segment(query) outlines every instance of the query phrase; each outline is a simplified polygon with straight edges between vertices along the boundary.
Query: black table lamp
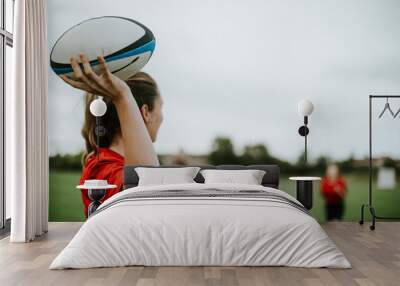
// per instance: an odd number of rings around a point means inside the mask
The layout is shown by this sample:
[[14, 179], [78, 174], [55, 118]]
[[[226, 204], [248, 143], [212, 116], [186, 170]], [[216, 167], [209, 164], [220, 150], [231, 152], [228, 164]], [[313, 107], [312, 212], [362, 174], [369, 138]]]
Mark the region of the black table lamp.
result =
[[303, 99], [305, 100], [301, 100], [298, 104], [298, 111], [299, 115], [303, 116], [304, 120], [304, 125], [299, 128], [298, 130], [299, 134], [305, 138], [305, 151], [304, 156], [305, 164], [307, 164], [307, 136], [309, 133], [309, 128], [307, 127], [308, 123], [308, 116], [313, 112], [314, 108], [313, 104], [309, 100]]

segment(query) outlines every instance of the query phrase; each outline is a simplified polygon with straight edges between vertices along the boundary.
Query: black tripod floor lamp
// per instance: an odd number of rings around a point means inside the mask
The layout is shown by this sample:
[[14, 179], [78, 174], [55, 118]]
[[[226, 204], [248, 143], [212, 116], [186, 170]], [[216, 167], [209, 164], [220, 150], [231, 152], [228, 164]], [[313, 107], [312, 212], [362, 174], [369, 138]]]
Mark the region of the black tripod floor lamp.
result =
[[306, 165], [308, 160], [307, 157], [307, 137], [309, 133], [309, 128], [307, 127], [308, 123], [308, 116], [310, 116], [314, 109], [314, 106], [310, 100], [304, 99], [305, 100], [301, 100], [298, 104], [298, 112], [304, 119], [304, 125], [299, 128], [298, 131], [299, 134], [304, 137], [305, 141], [303, 142], [305, 143], [304, 148], [305, 146], [304, 155], [304, 160]]
[[[301, 202], [308, 210], [312, 209], [313, 205], [313, 182], [321, 179], [319, 177], [299, 176], [295, 177], [289, 177], [290, 180], [296, 181], [296, 196], [297, 200]], [[313, 104], [308, 100], [301, 100], [298, 104], [298, 113], [303, 117], [304, 121], [304, 125], [298, 129], [299, 134], [304, 137], [304, 148], [305, 146], [304, 153], [304, 163], [307, 167], [307, 137], [309, 133], [309, 128], [307, 127], [308, 123], [308, 116], [310, 116], [314, 109]]]

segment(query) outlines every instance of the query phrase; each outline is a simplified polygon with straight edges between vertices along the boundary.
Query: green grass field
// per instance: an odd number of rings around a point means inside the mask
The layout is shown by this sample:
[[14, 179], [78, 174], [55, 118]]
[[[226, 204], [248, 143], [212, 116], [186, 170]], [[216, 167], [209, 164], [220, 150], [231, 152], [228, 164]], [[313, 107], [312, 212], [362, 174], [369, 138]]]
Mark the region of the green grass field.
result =
[[[50, 171], [49, 212], [49, 221], [66, 221], [71, 222], [84, 220], [83, 206], [80, 193], [75, 187], [79, 182], [80, 172]], [[346, 205], [344, 221], [358, 221], [360, 217], [360, 206], [368, 200], [368, 177], [365, 175], [359, 175], [353, 174], [345, 176], [348, 185], [349, 191], [346, 201]], [[376, 206], [377, 212], [380, 216], [400, 216], [400, 185], [394, 190], [378, 190], [374, 191], [374, 205]], [[314, 205], [311, 213], [317, 220], [324, 221], [324, 203], [319, 192], [319, 185], [315, 184]], [[295, 195], [295, 183], [284, 177], [281, 181], [280, 189], [286, 191], [291, 195]]]
[[74, 187], [79, 184], [80, 172], [52, 171], [50, 171], [49, 176], [49, 221], [64, 221], [68, 222], [83, 221], [85, 220], [83, 209], [83, 204], [81, 198], [81, 192]]

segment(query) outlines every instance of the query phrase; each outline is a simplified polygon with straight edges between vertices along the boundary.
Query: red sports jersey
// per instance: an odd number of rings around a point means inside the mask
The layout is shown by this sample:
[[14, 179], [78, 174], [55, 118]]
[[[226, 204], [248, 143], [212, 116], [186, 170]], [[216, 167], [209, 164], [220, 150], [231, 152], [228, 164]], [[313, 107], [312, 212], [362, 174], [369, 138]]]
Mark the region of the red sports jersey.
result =
[[[117, 193], [123, 190], [123, 177], [124, 157], [112, 150], [107, 148], [99, 148], [99, 159], [97, 159], [97, 155], [93, 154], [88, 157], [84, 166], [80, 180], [80, 184], [84, 184], [84, 181], [92, 179], [107, 180], [109, 184], [114, 184], [118, 187], [114, 189], [108, 189], [104, 198], [103, 201]], [[84, 207], [84, 211], [87, 218], [88, 212], [88, 207], [91, 202], [90, 198], [89, 200], [87, 189], [83, 189], [81, 190]]]
[[321, 182], [321, 191], [326, 200], [327, 204], [335, 204], [341, 202], [346, 194], [347, 186], [346, 188], [346, 183], [343, 177], [339, 177], [335, 180], [333, 180], [328, 177], [324, 177]]

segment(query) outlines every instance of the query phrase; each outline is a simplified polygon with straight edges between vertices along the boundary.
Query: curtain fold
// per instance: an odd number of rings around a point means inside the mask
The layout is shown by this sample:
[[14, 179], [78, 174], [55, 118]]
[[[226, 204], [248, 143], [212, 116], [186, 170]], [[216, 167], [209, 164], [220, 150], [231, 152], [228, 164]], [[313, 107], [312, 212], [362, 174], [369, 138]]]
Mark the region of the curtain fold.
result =
[[13, 58], [14, 62], [13, 81], [13, 92], [10, 100], [10, 107], [6, 114], [6, 129], [7, 143], [6, 148], [7, 152], [6, 163], [9, 169], [8, 176], [9, 182], [7, 186], [11, 188], [11, 231], [10, 242], [28, 242], [48, 231], [48, 153], [47, 132], [48, 60], [46, 0], [19, 0], [15, 2], [14, 39]]

